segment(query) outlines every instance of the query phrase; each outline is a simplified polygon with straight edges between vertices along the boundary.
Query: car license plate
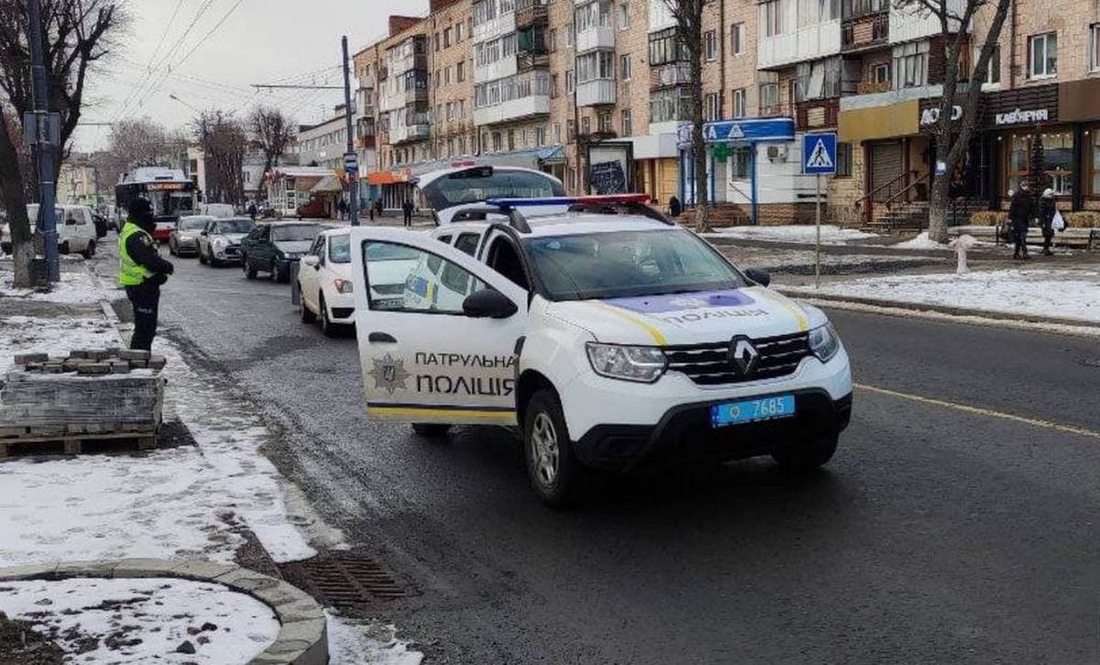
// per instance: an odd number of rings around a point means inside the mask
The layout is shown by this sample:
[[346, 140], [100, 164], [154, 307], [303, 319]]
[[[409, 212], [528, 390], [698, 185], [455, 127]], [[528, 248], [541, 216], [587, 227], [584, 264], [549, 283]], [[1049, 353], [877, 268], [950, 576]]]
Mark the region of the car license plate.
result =
[[720, 404], [711, 407], [711, 418], [712, 426], [716, 428], [739, 424], [764, 421], [791, 417], [795, 415], [796, 403], [793, 395], [782, 395], [772, 397]]

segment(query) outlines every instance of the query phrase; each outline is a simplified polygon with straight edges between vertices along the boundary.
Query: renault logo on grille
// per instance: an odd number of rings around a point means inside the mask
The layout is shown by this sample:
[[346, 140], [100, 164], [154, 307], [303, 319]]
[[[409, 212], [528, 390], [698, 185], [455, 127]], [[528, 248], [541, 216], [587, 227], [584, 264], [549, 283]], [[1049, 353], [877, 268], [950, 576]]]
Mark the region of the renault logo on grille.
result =
[[739, 375], [744, 377], [751, 376], [755, 371], [759, 362], [760, 356], [759, 352], [748, 338], [744, 337], [737, 337], [732, 340], [730, 345], [728, 357], [730, 364]]

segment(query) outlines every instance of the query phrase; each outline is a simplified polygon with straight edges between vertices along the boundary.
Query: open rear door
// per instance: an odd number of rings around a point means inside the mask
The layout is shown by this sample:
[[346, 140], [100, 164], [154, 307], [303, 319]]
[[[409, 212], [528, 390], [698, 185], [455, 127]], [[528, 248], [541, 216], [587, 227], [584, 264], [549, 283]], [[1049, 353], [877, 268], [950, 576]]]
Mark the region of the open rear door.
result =
[[[357, 332], [368, 413], [372, 418], [419, 423], [515, 425], [515, 347], [526, 328], [528, 295], [525, 290], [469, 256], [425, 234], [398, 228], [352, 228], [351, 237]], [[466, 313], [464, 305], [475, 292], [477, 308]]]

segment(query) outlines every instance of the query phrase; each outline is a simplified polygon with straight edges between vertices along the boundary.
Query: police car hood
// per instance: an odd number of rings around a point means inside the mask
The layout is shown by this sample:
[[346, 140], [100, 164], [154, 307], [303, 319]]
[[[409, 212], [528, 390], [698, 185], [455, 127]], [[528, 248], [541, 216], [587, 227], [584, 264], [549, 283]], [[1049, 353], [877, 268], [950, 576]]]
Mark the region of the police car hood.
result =
[[799, 305], [778, 293], [761, 287], [679, 294], [551, 303], [546, 314], [590, 331], [598, 341], [617, 344], [666, 345], [709, 343], [727, 340], [739, 334], [756, 339], [804, 332], [827, 322], [825, 315], [815, 308]]

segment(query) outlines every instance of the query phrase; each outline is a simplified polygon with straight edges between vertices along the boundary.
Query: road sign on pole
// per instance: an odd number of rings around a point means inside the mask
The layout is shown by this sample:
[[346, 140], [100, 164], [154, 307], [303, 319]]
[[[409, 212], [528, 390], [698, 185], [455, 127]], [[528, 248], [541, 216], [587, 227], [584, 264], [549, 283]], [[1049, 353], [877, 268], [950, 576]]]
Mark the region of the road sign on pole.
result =
[[803, 173], [815, 175], [816, 207], [815, 288], [820, 288], [822, 197], [822, 175], [835, 175], [837, 168], [837, 134], [832, 132], [822, 132], [804, 134], [802, 155]]

